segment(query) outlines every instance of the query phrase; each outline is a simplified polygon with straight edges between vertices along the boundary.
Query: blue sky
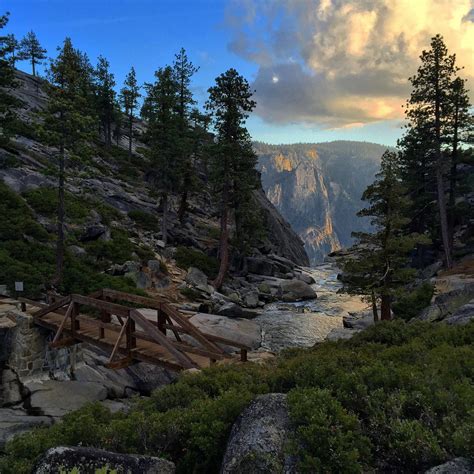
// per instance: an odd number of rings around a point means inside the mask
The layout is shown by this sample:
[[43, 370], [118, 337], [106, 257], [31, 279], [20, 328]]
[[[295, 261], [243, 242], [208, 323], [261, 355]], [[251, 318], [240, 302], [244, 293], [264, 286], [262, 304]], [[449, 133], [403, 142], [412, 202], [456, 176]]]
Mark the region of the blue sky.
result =
[[[371, 44], [365, 32], [375, 11], [353, 7], [363, 2], [343, 2], [350, 6], [342, 10], [327, 0], [253, 2], [246, 0], [0, 0], [0, 11], [11, 11], [8, 31], [20, 37], [33, 28], [49, 55], [54, 55], [56, 47], [69, 35], [75, 46], [87, 53], [94, 63], [100, 53], [109, 60], [119, 86], [132, 64], [135, 68], [140, 82], [151, 81], [156, 68], [170, 63], [178, 50], [184, 46], [193, 62], [201, 68], [193, 80], [195, 93], [201, 105], [205, 100], [207, 88], [211, 86], [216, 76], [233, 66], [250, 81], [257, 91], [258, 109], [249, 120], [248, 127], [253, 138], [271, 143], [314, 142], [342, 139], [366, 140], [393, 146], [401, 133], [402, 114], [399, 109], [408, 90], [405, 84], [398, 87], [414, 68], [413, 53], [408, 49], [397, 52], [404, 62], [393, 56], [388, 65], [397, 64], [395, 85], [387, 83], [388, 71], [380, 67], [380, 58], [372, 58], [379, 46], [392, 50], [391, 45]], [[341, 27], [339, 21], [353, 26], [341, 37]], [[426, 37], [420, 33], [417, 42], [424, 46]], [[318, 35], [323, 31], [325, 41], [318, 41]], [[23, 63], [19, 66], [28, 72], [28, 65]], [[377, 64], [377, 70], [369, 70], [372, 63]], [[331, 44], [332, 31], [338, 34]], [[399, 13], [393, 9], [394, 22]], [[344, 44], [346, 35], [352, 42]], [[429, 0], [435, 3], [447, 0]]]

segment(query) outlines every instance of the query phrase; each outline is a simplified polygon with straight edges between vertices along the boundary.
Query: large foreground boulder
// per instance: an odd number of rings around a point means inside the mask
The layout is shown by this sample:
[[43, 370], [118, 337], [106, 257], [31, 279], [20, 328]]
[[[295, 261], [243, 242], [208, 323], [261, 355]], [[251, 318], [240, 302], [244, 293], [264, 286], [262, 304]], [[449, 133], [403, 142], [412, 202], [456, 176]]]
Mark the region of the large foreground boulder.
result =
[[470, 474], [474, 473], [474, 461], [465, 458], [459, 457], [447, 462], [443, 464], [432, 468], [425, 472], [425, 474]]
[[285, 448], [289, 438], [289, 434], [291, 429], [286, 398], [286, 394], [267, 394], [258, 397], [246, 408], [233, 425], [228, 442], [221, 469], [221, 474], [251, 474], [284, 472], [288, 473], [295, 472], [291, 458], [285, 454]]
[[285, 280], [280, 283], [279, 292], [279, 297], [284, 301], [288, 302], [299, 301], [318, 298], [317, 297], [316, 293], [311, 286], [303, 281], [299, 280], [293, 280], [287, 281]]
[[42, 458], [37, 463], [33, 470], [33, 474], [47, 474], [67, 472], [92, 473], [99, 472], [114, 472], [120, 474], [172, 474], [176, 471], [173, 463], [169, 461], [155, 457], [120, 454], [92, 448], [84, 447], [56, 447], [48, 450]]

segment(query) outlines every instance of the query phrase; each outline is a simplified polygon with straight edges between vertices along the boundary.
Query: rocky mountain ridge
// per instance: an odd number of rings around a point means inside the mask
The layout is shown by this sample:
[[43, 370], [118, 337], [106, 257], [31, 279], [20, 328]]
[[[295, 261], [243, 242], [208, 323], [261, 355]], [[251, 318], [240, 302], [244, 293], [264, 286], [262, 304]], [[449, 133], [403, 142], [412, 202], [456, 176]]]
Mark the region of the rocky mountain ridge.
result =
[[378, 170], [381, 156], [387, 147], [381, 145], [363, 142], [336, 141], [327, 143], [280, 145], [272, 145], [256, 142], [254, 148], [259, 157], [259, 169], [261, 173], [263, 187], [268, 198], [302, 239], [312, 264], [323, 261], [327, 254], [341, 247], [349, 247], [352, 243], [351, 232], [370, 229], [369, 221], [356, 217], [356, 212], [362, 208], [361, 196], [366, 187], [372, 182], [375, 174]]

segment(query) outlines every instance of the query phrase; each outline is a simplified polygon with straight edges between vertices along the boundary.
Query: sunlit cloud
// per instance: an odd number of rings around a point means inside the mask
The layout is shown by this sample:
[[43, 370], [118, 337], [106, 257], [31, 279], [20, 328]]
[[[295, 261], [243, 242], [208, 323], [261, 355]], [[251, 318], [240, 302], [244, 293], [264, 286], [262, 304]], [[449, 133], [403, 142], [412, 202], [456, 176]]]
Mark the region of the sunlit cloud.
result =
[[474, 90], [474, 44], [473, 1], [468, 0], [270, 0], [259, 2], [236, 2], [230, 11], [238, 5], [238, 13], [233, 18], [234, 37], [229, 46], [232, 51], [257, 64], [258, 68], [253, 85], [256, 90], [257, 112], [267, 122], [286, 123], [306, 122], [332, 128], [389, 120], [400, 120], [403, 115], [402, 105], [410, 93], [408, 77], [416, 72], [421, 51], [429, 47], [430, 38], [438, 33], [442, 34], [450, 51], [456, 53], [458, 65], [465, 66], [461, 74], [469, 80], [468, 87]]

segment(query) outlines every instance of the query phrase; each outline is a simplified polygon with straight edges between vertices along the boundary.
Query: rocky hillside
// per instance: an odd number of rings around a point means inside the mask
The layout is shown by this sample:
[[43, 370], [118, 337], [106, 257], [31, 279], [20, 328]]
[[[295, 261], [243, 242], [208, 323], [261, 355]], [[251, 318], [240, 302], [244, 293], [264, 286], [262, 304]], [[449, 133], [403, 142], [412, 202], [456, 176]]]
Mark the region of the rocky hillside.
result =
[[[135, 286], [144, 290], [157, 290], [181, 282], [189, 266], [201, 267], [211, 279], [217, 267], [219, 224], [204, 173], [199, 192], [191, 196], [188, 216], [183, 224], [179, 222], [176, 212], [171, 212], [169, 247], [164, 248], [159, 233], [161, 213], [157, 191], [147, 179], [143, 144], [137, 141], [131, 158], [126, 151], [129, 139], [123, 134], [114, 145], [108, 148], [99, 142], [92, 144], [92, 155], [83, 161], [69, 161], [66, 190], [67, 238], [66, 274], [63, 291], [88, 292], [98, 286], [112, 286], [127, 290]], [[36, 130], [37, 112], [44, 107], [47, 97], [41, 89], [41, 81], [18, 70], [17, 75], [19, 87], [12, 92], [23, 102], [18, 114], [21, 121], [20, 131], [5, 149], [0, 149], [0, 185], [5, 207], [0, 238], [0, 284], [11, 288], [15, 280], [24, 280], [28, 296], [37, 296], [45, 290], [42, 282], [47, 281], [54, 268], [54, 254], [56, 199], [56, 151], [43, 143]], [[308, 265], [308, 260], [302, 242], [261, 191], [257, 191], [256, 198], [265, 226], [264, 234], [251, 250], [249, 256], [269, 261], [270, 266], [273, 257], [282, 257], [300, 265]], [[233, 263], [232, 272], [241, 274], [246, 264], [240, 259]], [[178, 209], [178, 196], [171, 196], [172, 209]], [[137, 122], [135, 129], [138, 135], [145, 125]]]
[[381, 156], [385, 150], [383, 146], [371, 143], [344, 141], [335, 142], [315, 144], [269, 145], [255, 142], [254, 147], [259, 157], [259, 165], [262, 177], [262, 183], [268, 199], [272, 202], [303, 240], [312, 264], [322, 261], [328, 253], [342, 247], [351, 246], [351, 232], [368, 229], [369, 223], [355, 215], [362, 206], [361, 196], [364, 190], [372, 181], [378, 169]]

